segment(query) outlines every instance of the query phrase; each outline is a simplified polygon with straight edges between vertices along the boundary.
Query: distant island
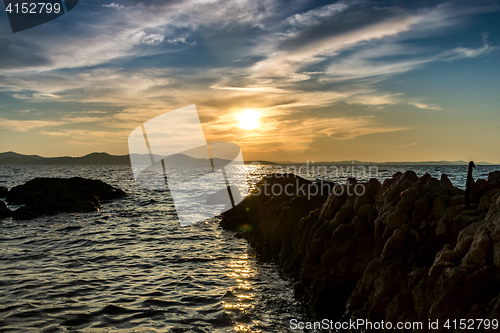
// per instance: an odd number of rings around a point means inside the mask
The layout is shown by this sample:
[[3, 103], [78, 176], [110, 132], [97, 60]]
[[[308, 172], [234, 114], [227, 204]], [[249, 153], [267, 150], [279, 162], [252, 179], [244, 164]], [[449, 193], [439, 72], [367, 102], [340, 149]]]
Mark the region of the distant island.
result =
[[[5, 152], [0, 154], [0, 165], [130, 165], [130, 159], [129, 155], [113, 155], [103, 152], [95, 152], [84, 156], [78, 157], [63, 156], [61, 157], [44, 157], [37, 155], [25, 155], [14, 152]], [[328, 162], [322, 161], [316, 162], [311, 160], [308, 165], [388, 165], [404, 166], [419, 165], [468, 165], [469, 161], [431, 161], [409, 162], [367, 162], [352, 160], [350, 161], [332, 161]], [[244, 161], [246, 165], [252, 164], [271, 165], [306, 165], [307, 162], [277, 161], [276, 162], [261, 160]], [[200, 162], [204, 159], [195, 159], [186, 155], [176, 154], [176, 161], [171, 164], [181, 165], [188, 160], [190, 165], [196, 164], [196, 160]], [[475, 165], [495, 165], [494, 163], [484, 162], [479, 162]]]
[[[0, 154], [0, 165], [129, 165], [131, 164], [129, 155], [113, 155], [103, 152], [96, 152], [84, 156], [78, 157], [62, 156], [64, 157], [44, 157], [37, 155], [25, 155], [14, 152], [5, 152]], [[196, 159], [186, 155], [181, 154], [178, 154], [167, 157], [167, 163], [173, 165], [194, 165], [203, 164], [204, 159]], [[245, 164], [249, 164], [256, 163], [264, 165], [275, 165], [278, 163], [260, 160], [258, 161], [245, 161]], [[214, 162], [219, 165], [229, 163], [229, 160], [215, 159]], [[149, 161], [149, 155], [145, 156], [141, 156], [145, 161]]]
[[[431, 165], [468, 165], [470, 161], [465, 161], [461, 160], [457, 161], [430, 161], [396, 162], [368, 162], [353, 160], [348, 161], [329, 161], [331, 162], [323, 161], [309, 161], [309, 165], [359, 165], [377, 165], [406, 166]], [[308, 163], [306, 162], [279, 161], [278, 160], [277, 164], [284, 165], [305, 165]], [[476, 165], [498, 165], [498, 164], [486, 162], [475, 162]]]

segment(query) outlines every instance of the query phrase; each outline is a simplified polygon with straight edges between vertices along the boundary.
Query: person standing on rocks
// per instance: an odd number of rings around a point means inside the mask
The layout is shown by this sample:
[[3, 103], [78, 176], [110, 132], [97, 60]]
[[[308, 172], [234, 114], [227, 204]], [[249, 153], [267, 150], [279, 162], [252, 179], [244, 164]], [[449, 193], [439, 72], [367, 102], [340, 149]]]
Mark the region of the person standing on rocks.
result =
[[475, 165], [473, 161], [470, 161], [468, 168], [467, 178], [466, 182], [465, 195], [465, 204], [466, 208], [470, 208], [470, 196], [473, 180], [472, 174], [473, 170], [474, 167], [475, 169]]

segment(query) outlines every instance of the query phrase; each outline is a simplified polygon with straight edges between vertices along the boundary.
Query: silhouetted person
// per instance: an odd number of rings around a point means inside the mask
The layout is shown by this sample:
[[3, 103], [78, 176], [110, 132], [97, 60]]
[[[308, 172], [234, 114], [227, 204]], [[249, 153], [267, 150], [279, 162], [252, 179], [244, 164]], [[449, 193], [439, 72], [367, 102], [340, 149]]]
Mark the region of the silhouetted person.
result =
[[473, 172], [473, 168], [475, 168], [475, 165], [473, 161], [470, 161], [468, 168], [467, 178], [466, 182], [465, 195], [465, 204], [466, 208], [470, 208], [470, 194], [472, 186], [473, 180], [472, 174]]

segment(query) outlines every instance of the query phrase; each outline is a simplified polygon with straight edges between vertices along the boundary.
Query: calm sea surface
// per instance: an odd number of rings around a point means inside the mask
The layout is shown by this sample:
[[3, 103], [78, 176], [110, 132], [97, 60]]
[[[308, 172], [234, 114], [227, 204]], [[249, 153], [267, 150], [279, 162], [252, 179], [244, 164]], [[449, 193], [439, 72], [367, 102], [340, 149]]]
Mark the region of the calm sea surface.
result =
[[[36, 177], [82, 177], [102, 180], [127, 192], [126, 197], [104, 204], [99, 212], [84, 214], [64, 214], [27, 221], [0, 220], [0, 332], [273, 332], [288, 332], [290, 319], [307, 320], [304, 308], [293, 298], [292, 283], [283, 276], [276, 265], [259, 262], [245, 240], [234, 238], [233, 233], [220, 229], [217, 217], [182, 229], [175, 217], [173, 203], [167, 192], [141, 189], [136, 186], [129, 166], [0, 166], [0, 186], [11, 188]], [[391, 176], [394, 172], [412, 169], [420, 176], [427, 172], [436, 177], [446, 172], [455, 185], [464, 188], [467, 166], [379, 167], [377, 173], [355, 165], [354, 175], [364, 179], [374, 177], [382, 180]], [[309, 173], [303, 168], [300, 174], [312, 180], [325, 179], [340, 182], [353, 175], [352, 165], [326, 171], [309, 168]], [[249, 179], [257, 180], [264, 174], [274, 171], [277, 167], [245, 166]], [[498, 166], [479, 166], [474, 173], [475, 178], [486, 178], [489, 171], [500, 170]]]

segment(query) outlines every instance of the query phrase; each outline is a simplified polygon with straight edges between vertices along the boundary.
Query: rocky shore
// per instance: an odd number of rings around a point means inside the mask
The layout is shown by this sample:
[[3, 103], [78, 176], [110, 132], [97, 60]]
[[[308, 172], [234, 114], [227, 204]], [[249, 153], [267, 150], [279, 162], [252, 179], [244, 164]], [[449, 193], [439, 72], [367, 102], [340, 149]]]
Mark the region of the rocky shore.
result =
[[[236, 236], [246, 238], [263, 260], [270, 260], [279, 264], [287, 275], [296, 281], [294, 287], [297, 296], [303, 298], [315, 317], [335, 320], [364, 319], [376, 321], [408, 322], [455, 319], [500, 319], [500, 171], [490, 173], [487, 180], [479, 179], [473, 185], [471, 195], [471, 208], [465, 208], [463, 191], [454, 187], [445, 174], [439, 180], [427, 174], [419, 178], [413, 171], [395, 174], [381, 184], [376, 178], [360, 185], [352, 178], [345, 184], [336, 186], [328, 197], [319, 194], [308, 199], [305, 195], [263, 195], [263, 186], [311, 183], [295, 175], [275, 175], [263, 179], [256, 188], [261, 194], [248, 196], [240, 205], [224, 214], [221, 224], [225, 229], [237, 230]], [[347, 190], [355, 185], [364, 187], [361, 196]], [[446, 331], [442, 325], [437, 331]]]
[[77, 177], [67, 179], [55, 178], [36, 178], [13, 188], [9, 192], [5, 188], [1, 193], [5, 197], [7, 202], [12, 205], [23, 205], [14, 211], [9, 210], [4, 202], [0, 200], [0, 218], [11, 216], [16, 220], [27, 220], [46, 215], [53, 215], [58, 213], [79, 212], [91, 212], [100, 210], [102, 201], [105, 201], [118, 198], [126, 194], [121, 190], [113, 187], [99, 180], [86, 179]]

